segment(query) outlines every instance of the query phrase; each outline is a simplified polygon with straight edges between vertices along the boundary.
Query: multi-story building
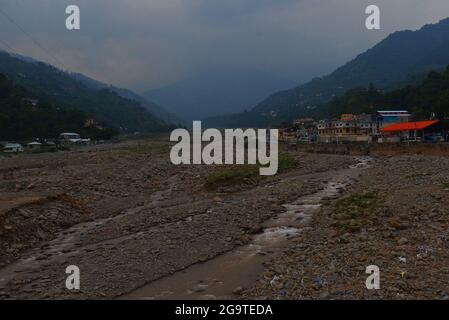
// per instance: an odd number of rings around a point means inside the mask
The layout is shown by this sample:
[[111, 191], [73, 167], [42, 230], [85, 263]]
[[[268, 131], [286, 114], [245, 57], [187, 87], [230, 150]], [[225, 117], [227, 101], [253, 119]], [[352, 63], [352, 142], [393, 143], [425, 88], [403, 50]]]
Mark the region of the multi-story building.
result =
[[319, 122], [317, 126], [318, 130], [318, 141], [328, 143], [353, 142], [369, 142], [380, 137], [383, 128], [392, 124], [403, 123], [409, 122], [411, 115], [407, 110], [382, 110], [381, 111], [377, 111], [375, 115], [368, 115], [364, 114], [360, 115], [346, 114], [342, 114], [339, 119], [329, 120], [323, 120]]
[[394, 123], [400, 123], [409, 122], [411, 117], [411, 115], [408, 111], [404, 110], [392, 110], [390, 111], [384, 110], [380, 111], [377, 111], [376, 115], [376, 119], [378, 126], [378, 131], [380, 132], [382, 128], [383, 128]]
[[339, 119], [333, 120], [323, 120], [319, 122], [317, 126], [318, 130], [318, 142], [330, 143], [333, 142], [337, 143], [342, 142], [368, 142], [372, 141], [372, 137], [377, 134], [377, 124], [371, 115], [360, 115], [344, 114]]

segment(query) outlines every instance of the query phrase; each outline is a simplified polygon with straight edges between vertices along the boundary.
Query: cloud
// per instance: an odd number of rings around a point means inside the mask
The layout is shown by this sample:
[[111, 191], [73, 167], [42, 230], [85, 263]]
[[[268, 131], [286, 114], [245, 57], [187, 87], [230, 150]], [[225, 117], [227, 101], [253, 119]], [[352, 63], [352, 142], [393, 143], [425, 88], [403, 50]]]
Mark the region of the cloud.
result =
[[[409, 28], [416, 29], [429, 22], [435, 22], [449, 15], [449, 2], [445, 0], [376, 0], [382, 11], [382, 31], [367, 31], [364, 27], [365, 7], [373, 1], [359, 0], [119, 0], [2, 0], [0, 7], [12, 17], [47, 49], [52, 51], [67, 68], [86, 74], [103, 81], [139, 90], [162, 86], [211, 68], [253, 68], [274, 73], [301, 82], [328, 72], [376, 43], [393, 31]], [[0, 16], [0, 39], [8, 43], [21, 53], [55, 64], [54, 60], [37, 47], [13, 25]], [[81, 30], [76, 32], [65, 30], [65, 6], [76, 3], [81, 8]]]

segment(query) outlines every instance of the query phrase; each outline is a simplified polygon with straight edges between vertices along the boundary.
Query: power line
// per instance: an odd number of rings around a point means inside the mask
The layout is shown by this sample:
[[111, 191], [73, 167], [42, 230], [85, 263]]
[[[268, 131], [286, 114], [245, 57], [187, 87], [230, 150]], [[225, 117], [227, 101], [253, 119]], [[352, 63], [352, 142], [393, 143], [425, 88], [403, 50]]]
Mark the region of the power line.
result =
[[1, 14], [8, 20], [13, 24], [24, 34], [38, 47], [44, 52], [61, 66], [65, 68], [67, 71], [67, 69], [64, 65], [53, 53], [48, 50], [43, 46], [29, 33], [23, 28], [13, 19], [5, 12], [0, 8], [0, 14]]
[[7, 43], [1, 39], [0, 38], [0, 43], [6, 48], [10, 50], [13, 53], [18, 54], [16, 50]]

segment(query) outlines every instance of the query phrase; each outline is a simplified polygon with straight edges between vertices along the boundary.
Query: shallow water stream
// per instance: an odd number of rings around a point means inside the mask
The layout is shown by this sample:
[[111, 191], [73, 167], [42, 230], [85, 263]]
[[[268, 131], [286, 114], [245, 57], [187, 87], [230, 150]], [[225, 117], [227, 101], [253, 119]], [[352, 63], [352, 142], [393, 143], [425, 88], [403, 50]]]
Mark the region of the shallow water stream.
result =
[[279, 215], [263, 224], [263, 231], [253, 237], [249, 244], [239, 247], [225, 254], [216, 257], [206, 262], [193, 265], [183, 270], [150, 283], [129, 294], [120, 297], [120, 299], [204, 299], [234, 299], [241, 289], [254, 283], [263, 269], [264, 262], [274, 258], [285, 249], [289, 247], [291, 240], [300, 235], [304, 227], [311, 227], [313, 215], [322, 208], [323, 201], [340, 197], [344, 190], [363, 169], [369, 166], [370, 158], [360, 158], [349, 168], [330, 173], [327, 179], [328, 181], [320, 191], [300, 198], [292, 203], [283, 205], [285, 210]]

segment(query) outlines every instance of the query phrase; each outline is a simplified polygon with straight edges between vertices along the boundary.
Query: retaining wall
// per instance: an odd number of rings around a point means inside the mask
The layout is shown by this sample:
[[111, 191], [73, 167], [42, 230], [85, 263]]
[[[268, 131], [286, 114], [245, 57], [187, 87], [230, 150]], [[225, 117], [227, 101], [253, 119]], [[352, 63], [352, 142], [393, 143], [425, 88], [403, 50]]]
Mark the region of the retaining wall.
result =
[[314, 153], [336, 154], [347, 155], [371, 155], [388, 156], [402, 154], [421, 154], [441, 156], [449, 156], [449, 144], [427, 144], [421, 143], [417, 144], [397, 143], [373, 143], [369, 144], [365, 143], [335, 144], [322, 144], [318, 143], [316, 144], [298, 144], [297, 149], [298, 151]]

